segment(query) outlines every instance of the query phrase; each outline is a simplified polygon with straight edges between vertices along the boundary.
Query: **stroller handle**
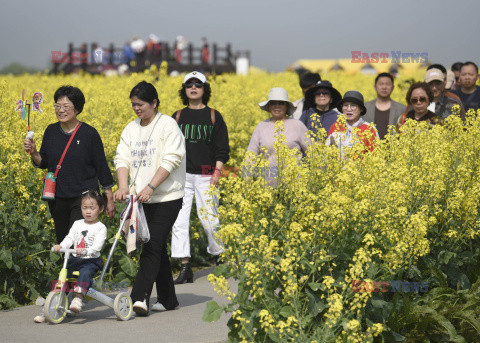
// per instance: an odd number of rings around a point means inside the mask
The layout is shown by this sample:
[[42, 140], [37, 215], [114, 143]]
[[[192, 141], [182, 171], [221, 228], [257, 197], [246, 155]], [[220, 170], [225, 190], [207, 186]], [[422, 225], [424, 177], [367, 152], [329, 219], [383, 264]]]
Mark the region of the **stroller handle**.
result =
[[[59, 252], [62, 253], [76, 253], [76, 249], [69, 249], [61, 248]], [[52, 246], [51, 251], [54, 252], [54, 248]]]

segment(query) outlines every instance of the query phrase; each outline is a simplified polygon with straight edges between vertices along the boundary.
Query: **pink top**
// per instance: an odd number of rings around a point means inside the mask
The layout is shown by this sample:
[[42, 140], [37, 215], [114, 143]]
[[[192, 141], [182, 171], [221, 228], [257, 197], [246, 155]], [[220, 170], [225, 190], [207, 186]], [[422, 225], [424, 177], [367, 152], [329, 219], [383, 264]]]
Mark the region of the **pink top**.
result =
[[[269, 160], [270, 166], [274, 166], [277, 164], [275, 160], [273, 144], [275, 139], [275, 122], [270, 119], [260, 122], [256, 127], [253, 133], [247, 150], [254, 152], [256, 156], [260, 153], [260, 149], [265, 146], [268, 150], [267, 156]], [[307, 127], [300, 121], [292, 118], [287, 118], [284, 122], [284, 129], [283, 134], [285, 135], [287, 144], [290, 149], [296, 148], [304, 155], [307, 149], [306, 138]]]

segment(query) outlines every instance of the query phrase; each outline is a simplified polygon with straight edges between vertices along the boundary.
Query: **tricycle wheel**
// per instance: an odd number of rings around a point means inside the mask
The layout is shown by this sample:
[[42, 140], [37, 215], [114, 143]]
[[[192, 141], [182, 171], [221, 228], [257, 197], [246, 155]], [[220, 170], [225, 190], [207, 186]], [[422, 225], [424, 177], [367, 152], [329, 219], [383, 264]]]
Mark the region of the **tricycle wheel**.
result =
[[114, 311], [116, 316], [119, 320], [126, 321], [130, 319], [132, 314], [132, 301], [130, 297], [127, 293], [121, 293], [116, 296], [116, 297], [114, 301]]
[[56, 291], [58, 292], [51, 291], [45, 300], [44, 309], [44, 314], [47, 321], [52, 324], [56, 324], [61, 323], [64, 319], [66, 315], [66, 311], [68, 306], [68, 302], [66, 294], [64, 292]]

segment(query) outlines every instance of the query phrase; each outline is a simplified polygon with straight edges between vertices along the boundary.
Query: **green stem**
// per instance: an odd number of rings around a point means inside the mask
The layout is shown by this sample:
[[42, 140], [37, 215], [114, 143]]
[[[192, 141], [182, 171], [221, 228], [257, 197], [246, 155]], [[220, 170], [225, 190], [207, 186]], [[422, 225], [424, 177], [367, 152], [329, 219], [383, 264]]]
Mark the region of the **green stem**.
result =
[[32, 258], [37, 255], [45, 252], [49, 252], [51, 250], [49, 249], [45, 250], [44, 250], [36, 253], [32, 255], [26, 255], [31, 257], [29, 258]]

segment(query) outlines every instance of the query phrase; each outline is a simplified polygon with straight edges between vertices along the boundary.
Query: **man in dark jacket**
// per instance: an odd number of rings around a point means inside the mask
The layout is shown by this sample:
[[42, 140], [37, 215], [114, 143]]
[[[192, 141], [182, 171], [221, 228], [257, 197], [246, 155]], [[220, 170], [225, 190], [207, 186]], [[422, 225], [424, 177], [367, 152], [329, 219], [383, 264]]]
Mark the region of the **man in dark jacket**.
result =
[[460, 76], [459, 78], [461, 86], [460, 88], [455, 90], [454, 93], [459, 96], [463, 104], [466, 111], [470, 109], [474, 109], [475, 111], [480, 108], [480, 87], [476, 86], [476, 82], [479, 78], [478, 71], [478, 67], [475, 63], [471, 62], [465, 62], [462, 66], [460, 70]]
[[388, 73], [379, 73], [375, 79], [375, 83], [374, 87], [377, 94], [377, 98], [364, 104], [367, 110], [364, 119], [365, 121], [375, 123], [380, 138], [383, 139], [388, 132], [388, 125], [396, 125], [399, 118], [406, 110], [406, 106], [400, 103], [393, 101], [390, 97], [394, 88], [394, 79], [392, 75]]
[[429, 86], [433, 93], [434, 98], [430, 105], [429, 105], [428, 109], [444, 119], [453, 114], [455, 114], [453, 108], [456, 104], [459, 107], [458, 114], [460, 114], [462, 118], [464, 118], [465, 112], [460, 101], [446, 95], [445, 92], [445, 87], [446, 83], [443, 72], [439, 69], [434, 68], [426, 71], [425, 77], [425, 81]]

